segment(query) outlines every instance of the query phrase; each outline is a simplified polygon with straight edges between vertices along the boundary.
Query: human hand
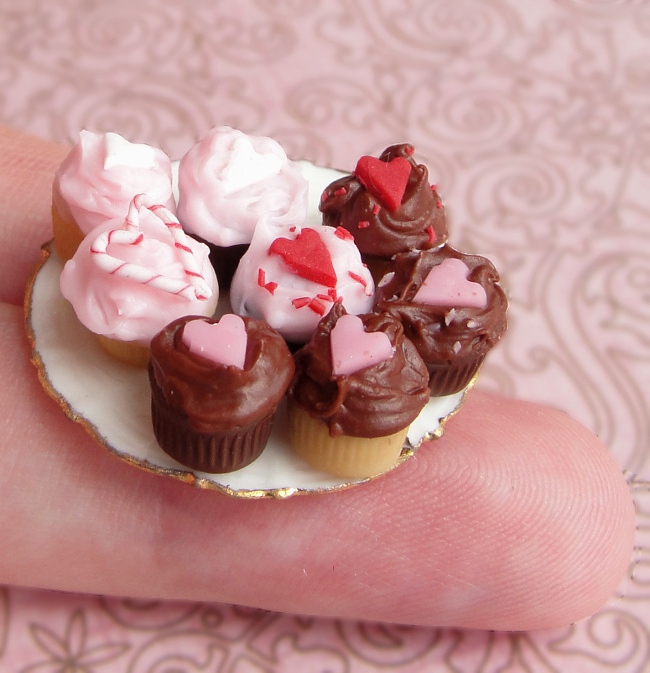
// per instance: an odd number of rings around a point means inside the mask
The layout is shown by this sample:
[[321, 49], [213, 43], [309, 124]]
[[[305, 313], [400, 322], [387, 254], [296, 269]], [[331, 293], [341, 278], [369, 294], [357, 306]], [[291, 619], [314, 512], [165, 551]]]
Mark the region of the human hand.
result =
[[0, 583], [137, 597], [220, 601], [293, 613], [417, 624], [517, 630], [561, 626], [593, 613], [611, 595], [629, 564], [634, 534], [634, 513], [628, 487], [608, 451], [592, 434], [560, 411], [474, 390], [459, 414], [448, 422], [444, 438], [422, 448], [396, 471], [361, 487], [334, 494], [291, 498], [285, 501], [241, 501], [134, 469], [103, 451], [44, 394], [31, 363], [24, 331], [22, 301], [27, 280], [39, 258], [39, 246], [51, 237], [50, 194], [52, 175], [68, 149], [0, 128], [0, 192], [4, 201], [0, 226], [0, 264], [3, 280], [0, 295], [1, 374], [0, 411], [4, 420], [0, 441]]

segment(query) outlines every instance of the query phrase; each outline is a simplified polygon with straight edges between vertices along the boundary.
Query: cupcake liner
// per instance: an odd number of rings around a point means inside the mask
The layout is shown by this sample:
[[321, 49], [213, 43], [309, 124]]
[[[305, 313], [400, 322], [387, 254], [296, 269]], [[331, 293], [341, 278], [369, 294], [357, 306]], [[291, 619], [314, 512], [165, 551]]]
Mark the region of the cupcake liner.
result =
[[194, 239], [208, 246], [209, 250], [209, 258], [217, 276], [219, 287], [221, 291], [228, 291], [238, 265], [242, 257], [248, 248], [250, 244], [238, 244], [230, 246], [219, 246], [195, 235], [191, 235]]
[[52, 204], [51, 212], [53, 224], [54, 243], [57, 252], [63, 263], [71, 259], [82, 241], [84, 237], [83, 233], [76, 223], [63, 217], [56, 206]]
[[453, 394], [463, 390], [477, 373], [482, 363], [485, 358], [485, 354], [474, 358], [453, 363], [446, 363], [438, 364], [426, 362], [427, 368], [429, 372], [429, 386], [432, 396], [439, 397]]
[[238, 428], [231, 431], [210, 433], [200, 433], [190, 427], [185, 415], [170, 407], [157, 387], [152, 385], [152, 400], [151, 409], [154, 434], [161, 448], [170, 456], [186, 467], [202, 472], [213, 473], [223, 473], [232, 472], [242, 468], [254, 461], [263, 451], [271, 433], [275, 410], [260, 421], [245, 428]]

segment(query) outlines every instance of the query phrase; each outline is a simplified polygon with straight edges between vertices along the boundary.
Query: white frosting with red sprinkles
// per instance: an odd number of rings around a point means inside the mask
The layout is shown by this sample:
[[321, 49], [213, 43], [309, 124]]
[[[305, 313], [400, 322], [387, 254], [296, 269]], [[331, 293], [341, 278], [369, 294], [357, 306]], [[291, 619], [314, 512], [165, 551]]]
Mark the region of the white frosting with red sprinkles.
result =
[[326, 227], [286, 227], [280, 234], [276, 227], [258, 226], [248, 251], [244, 255], [234, 276], [230, 291], [231, 306], [236, 313], [265, 320], [289, 342], [304, 343], [312, 336], [320, 319], [328, 313], [335, 301], [341, 301], [349, 314], [361, 314], [372, 310], [374, 287], [372, 276], [362, 261], [357, 247], [347, 231]]

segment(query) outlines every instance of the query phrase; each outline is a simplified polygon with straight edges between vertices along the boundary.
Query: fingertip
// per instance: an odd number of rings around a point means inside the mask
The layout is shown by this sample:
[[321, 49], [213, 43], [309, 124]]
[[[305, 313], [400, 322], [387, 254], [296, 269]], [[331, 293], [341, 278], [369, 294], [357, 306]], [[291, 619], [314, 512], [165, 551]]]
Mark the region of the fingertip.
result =
[[[468, 402], [465, 416], [451, 422], [445, 439], [431, 457], [435, 463], [466, 459], [465, 473], [484, 476], [465, 491], [481, 498], [481, 504], [466, 511], [465, 520], [500, 532], [482, 540], [494, 544], [494, 549], [484, 548], [484, 572], [491, 563], [493, 580], [486, 579], [494, 600], [481, 603], [480, 609], [462, 617], [456, 625], [511, 630], [550, 628], [569, 624], [593, 614], [613, 595], [629, 567], [635, 536], [635, 511], [628, 485], [621, 470], [608, 450], [596, 436], [565, 413], [548, 407], [476, 392]], [[462, 470], [458, 464], [452, 470]]]

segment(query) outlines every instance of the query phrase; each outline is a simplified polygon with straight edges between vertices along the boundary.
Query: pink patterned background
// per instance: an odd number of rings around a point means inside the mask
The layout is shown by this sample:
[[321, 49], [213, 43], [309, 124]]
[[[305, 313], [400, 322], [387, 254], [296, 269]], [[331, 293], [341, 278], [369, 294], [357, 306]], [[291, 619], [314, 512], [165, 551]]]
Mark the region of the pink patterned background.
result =
[[278, 138], [291, 155], [350, 170], [358, 157], [404, 139], [413, 142], [445, 198], [457, 247], [488, 254], [499, 266], [512, 303], [509, 338], [491, 355], [479, 385], [564, 408], [606, 441], [627, 476], [638, 511], [637, 549], [618, 594], [590, 620], [553, 632], [511, 634], [416, 628], [293, 617], [214, 604], [153, 603], [0, 587], [0, 671], [84, 671], [264, 673], [278, 671], [360, 673], [374, 670], [453, 673], [642, 671], [650, 669], [650, 507], [648, 449], [650, 419], [650, 3], [645, 0], [339, 0], [252, 0], [224, 1], [122, 0], [0, 1], [0, 122], [47, 138], [72, 142], [81, 128], [118, 131], [130, 139], [159, 145], [176, 158], [216, 123]]

